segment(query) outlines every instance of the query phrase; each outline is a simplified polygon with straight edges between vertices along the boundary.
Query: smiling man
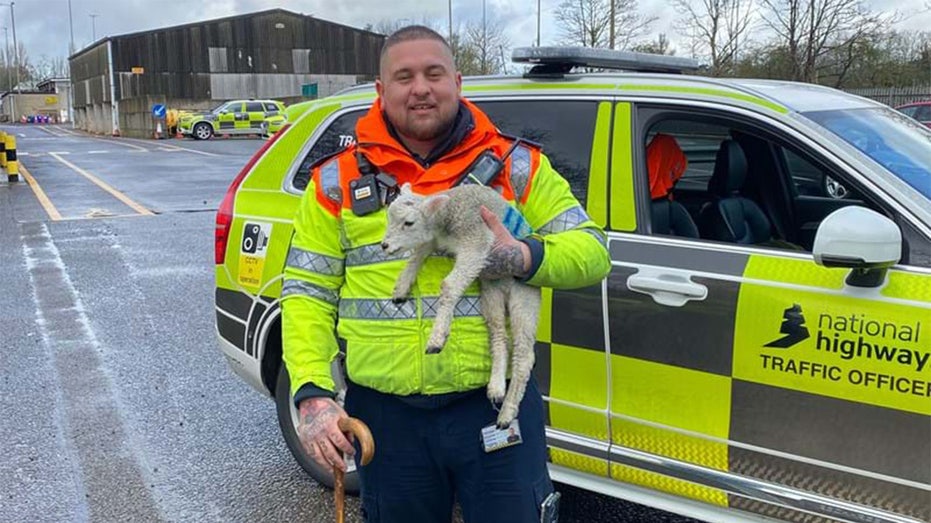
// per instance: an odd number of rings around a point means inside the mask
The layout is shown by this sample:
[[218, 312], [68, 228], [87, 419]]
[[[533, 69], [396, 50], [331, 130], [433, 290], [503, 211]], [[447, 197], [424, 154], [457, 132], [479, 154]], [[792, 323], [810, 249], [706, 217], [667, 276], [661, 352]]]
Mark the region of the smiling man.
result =
[[[457, 307], [448, 342], [440, 353], [426, 354], [426, 344], [442, 282], [454, 264], [450, 258], [434, 254], [424, 262], [408, 301], [392, 300], [392, 292], [406, 261], [379, 248], [387, 224], [386, 209], [392, 189], [407, 182], [419, 194], [432, 194], [454, 186], [491, 154], [501, 160], [512, 149], [501, 170], [483, 182], [497, 189], [523, 215], [532, 230], [548, 232], [517, 238], [491, 213], [482, 214], [496, 241], [483, 272], [484, 277], [517, 278], [531, 285], [568, 289], [596, 284], [611, 270], [602, 231], [589, 219], [563, 179], [536, 146], [501, 135], [483, 112], [461, 96], [462, 79], [447, 41], [428, 27], [408, 26], [389, 36], [382, 51], [376, 101], [356, 126], [357, 144], [316, 163], [298, 212], [282, 290], [284, 359], [291, 378], [291, 391], [300, 414], [299, 436], [306, 452], [323, 467], [345, 467], [338, 452], [355, 453], [352, 444], [339, 432], [337, 421], [348, 414], [368, 423], [376, 442], [375, 460], [360, 469], [363, 509], [366, 522], [450, 523], [454, 500], [459, 501], [466, 522], [540, 522], [542, 505], [548, 506], [546, 521], [555, 521], [555, 495], [547, 471], [542, 396], [531, 379], [514, 424], [502, 431], [495, 427], [497, 411], [484, 395], [490, 372], [489, 336], [478, 307], [477, 284], [472, 285]], [[338, 353], [338, 337], [345, 342], [348, 385], [344, 410], [337, 404], [331, 364]]]

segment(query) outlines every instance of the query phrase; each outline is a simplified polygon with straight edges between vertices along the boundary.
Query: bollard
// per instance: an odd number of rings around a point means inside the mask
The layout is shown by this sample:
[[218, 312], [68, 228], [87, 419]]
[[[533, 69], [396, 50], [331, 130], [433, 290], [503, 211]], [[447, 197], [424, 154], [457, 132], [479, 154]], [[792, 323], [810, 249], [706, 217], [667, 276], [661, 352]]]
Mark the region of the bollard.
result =
[[5, 146], [7, 134], [0, 130], [0, 168], [6, 169], [7, 163], [5, 151]]
[[14, 135], [8, 134], [5, 138], [5, 153], [7, 174], [9, 183], [18, 181], [19, 173], [16, 149], [16, 140]]

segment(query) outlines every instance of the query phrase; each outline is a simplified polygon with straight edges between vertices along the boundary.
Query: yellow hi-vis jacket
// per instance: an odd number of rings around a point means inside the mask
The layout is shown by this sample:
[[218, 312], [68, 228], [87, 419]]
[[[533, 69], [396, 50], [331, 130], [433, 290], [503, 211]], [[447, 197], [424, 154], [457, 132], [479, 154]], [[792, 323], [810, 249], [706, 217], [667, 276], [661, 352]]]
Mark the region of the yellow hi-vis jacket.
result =
[[[359, 150], [380, 171], [394, 175], [399, 185], [410, 182], [415, 193], [428, 194], [448, 189], [481, 152], [490, 148], [501, 158], [514, 141], [500, 135], [485, 114], [465, 99], [461, 106], [470, 113], [474, 125], [461, 141], [431, 165], [423, 166], [388, 132], [378, 100], [357, 125], [358, 144], [316, 165], [298, 211], [282, 289], [282, 316], [283, 358], [290, 374], [292, 395], [309, 383], [318, 389], [335, 390], [330, 364], [338, 354], [337, 336], [346, 342], [346, 368], [350, 381], [385, 393], [399, 395], [432, 395], [472, 390], [486, 386], [490, 375], [489, 335], [480, 312], [477, 281], [470, 286], [456, 308], [449, 339], [440, 354], [425, 354], [442, 282], [455, 261], [439, 254], [427, 258], [406, 301], [397, 305], [391, 299], [394, 285], [406, 262], [404, 253], [388, 257], [380, 247], [387, 221], [385, 208], [360, 217], [351, 211], [350, 182], [360, 177], [355, 154]], [[524, 217], [534, 232], [526, 241], [535, 255], [535, 269], [525, 283], [562, 289], [594, 285], [611, 271], [604, 233], [590, 218], [572, 194], [569, 185], [536, 147], [521, 144], [511, 153], [504, 170], [491, 182]]]

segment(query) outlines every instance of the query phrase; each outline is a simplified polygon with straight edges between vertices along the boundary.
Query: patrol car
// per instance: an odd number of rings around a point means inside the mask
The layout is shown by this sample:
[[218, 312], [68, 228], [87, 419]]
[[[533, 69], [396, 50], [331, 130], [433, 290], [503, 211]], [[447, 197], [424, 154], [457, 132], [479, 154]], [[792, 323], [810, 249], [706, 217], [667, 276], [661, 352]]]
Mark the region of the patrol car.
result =
[[223, 103], [208, 112], [181, 112], [178, 128], [183, 136], [191, 136], [199, 140], [209, 139], [216, 134], [263, 134], [263, 125], [267, 118], [277, 115], [285, 110], [284, 103], [273, 100], [236, 100]]
[[[613, 271], [600, 285], [573, 291], [544, 290], [534, 373], [546, 400], [550, 471], [556, 481], [709, 521], [761, 521], [918, 523], [931, 521], [931, 134], [914, 120], [878, 103], [821, 86], [781, 81], [718, 79], [676, 73], [696, 65], [686, 59], [587, 49], [536, 48], [515, 50], [516, 60], [536, 64], [524, 76], [467, 78], [462, 89], [504, 132], [538, 142], [593, 218], [606, 230]], [[218, 344], [235, 373], [276, 402], [280, 429], [297, 462], [316, 480], [331, 485], [331, 476], [306, 457], [298, 442], [286, 368], [281, 363], [280, 293], [295, 211], [314, 162], [354, 142], [354, 125], [377, 95], [370, 84], [303, 105], [303, 112], [262, 147], [234, 179], [216, 217], [216, 324]], [[668, 193], [652, 199], [646, 147], [659, 134], [671, 136], [688, 162]], [[625, 70], [602, 73], [573, 73], [577, 67]]]

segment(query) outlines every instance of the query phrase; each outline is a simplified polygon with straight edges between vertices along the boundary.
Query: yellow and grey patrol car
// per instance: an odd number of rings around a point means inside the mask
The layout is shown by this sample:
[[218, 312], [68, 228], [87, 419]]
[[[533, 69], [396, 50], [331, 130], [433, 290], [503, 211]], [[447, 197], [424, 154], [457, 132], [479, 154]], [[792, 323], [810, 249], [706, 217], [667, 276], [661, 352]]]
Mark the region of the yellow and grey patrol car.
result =
[[178, 128], [182, 135], [191, 136], [199, 140], [209, 139], [216, 134], [264, 134], [265, 123], [267, 118], [276, 116], [284, 111], [285, 107], [283, 103], [275, 100], [235, 100], [220, 104], [212, 110], [205, 112], [181, 112]]
[[[820, 86], [779, 81], [718, 79], [676, 73], [696, 65], [686, 59], [597, 50], [536, 48], [515, 50], [515, 59], [536, 64], [524, 76], [465, 79], [463, 90], [504, 132], [538, 142], [607, 235], [614, 270], [599, 286], [571, 291], [544, 290], [535, 373], [545, 398], [552, 477], [557, 481], [708, 521], [771, 521], [877, 523], [914, 523], [931, 521], [931, 133], [913, 120], [879, 103]], [[218, 212], [216, 227], [216, 327], [220, 348], [234, 371], [257, 390], [276, 398], [280, 428], [294, 457], [315, 479], [328, 484], [330, 476], [305, 456], [297, 440], [286, 371], [281, 362], [280, 292], [295, 212], [313, 163], [354, 141], [354, 125], [376, 96], [371, 84], [304, 105], [302, 115], [268, 141], [234, 180]], [[663, 152], [686, 157], [669, 192], [651, 198], [652, 173], [649, 146], [659, 134], [671, 137], [675, 146]], [[576, 66], [627, 72], [572, 73]]]

